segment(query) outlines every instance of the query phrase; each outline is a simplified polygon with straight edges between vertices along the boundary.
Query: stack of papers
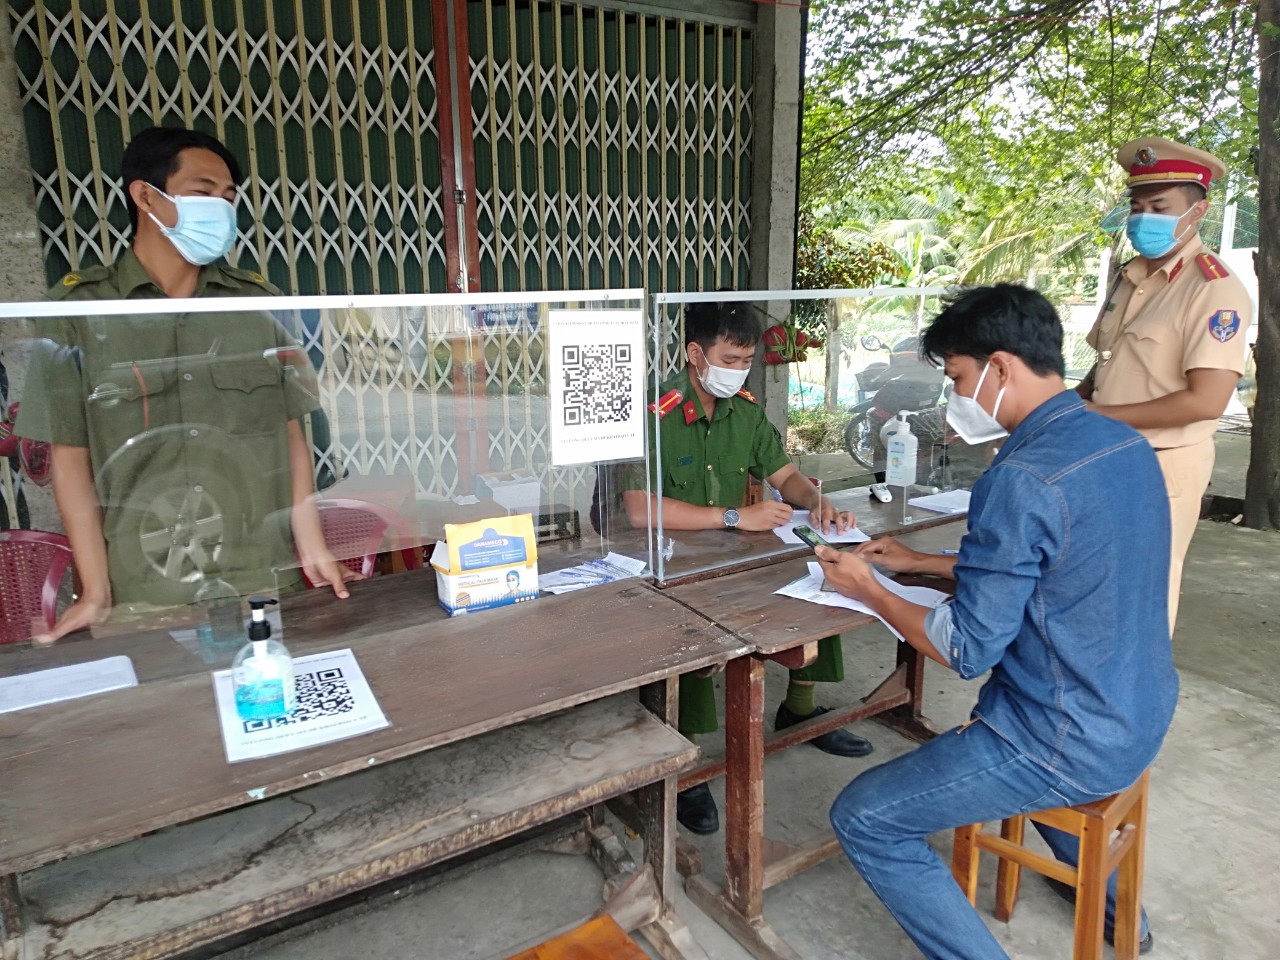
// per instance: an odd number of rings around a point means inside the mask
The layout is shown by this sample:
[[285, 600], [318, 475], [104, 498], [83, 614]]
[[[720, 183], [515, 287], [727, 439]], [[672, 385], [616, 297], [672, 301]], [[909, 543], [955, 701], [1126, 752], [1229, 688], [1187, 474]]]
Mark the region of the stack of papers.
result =
[[[805, 510], [795, 510], [790, 521], [774, 529], [775, 534], [786, 544], [800, 544], [804, 542], [794, 532], [795, 527], [799, 525], [806, 525], [813, 526], [810, 522], [810, 512]], [[850, 528], [840, 534], [836, 534], [832, 528], [822, 529], [813, 527], [827, 542], [834, 544], [858, 543], [867, 541], [871, 538], [856, 527]]]
[[52, 668], [40, 671], [0, 678], [0, 714], [130, 687], [139, 685], [130, 658], [126, 656], [115, 656], [90, 662]]
[[[840, 607], [869, 614], [884, 622], [900, 641], [903, 636], [869, 607], [861, 602], [830, 591], [823, 590], [824, 578], [821, 565], [815, 562], [808, 562], [808, 576], [797, 579], [778, 590], [776, 594], [795, 598], [828, 606]], [[935, 607], [949, 599], [947, 594], [932, 588], [902, 585], [875, 570], [875, 577], [885, 588], [910, 602], [931, 608]]]
[[970, 500], [970, 490], [956, 489], [940, 493], [911, 498], [908, 503], [928, 510], [945, 514], [959, 514], [968, 512]]
[[566, 593], [584, 588], [640, 575], [645, 570], [646, 562], [610, 552], [606, 557], [586, 562], [577, 566], [539, 575], [539, 590], [554, 594]]

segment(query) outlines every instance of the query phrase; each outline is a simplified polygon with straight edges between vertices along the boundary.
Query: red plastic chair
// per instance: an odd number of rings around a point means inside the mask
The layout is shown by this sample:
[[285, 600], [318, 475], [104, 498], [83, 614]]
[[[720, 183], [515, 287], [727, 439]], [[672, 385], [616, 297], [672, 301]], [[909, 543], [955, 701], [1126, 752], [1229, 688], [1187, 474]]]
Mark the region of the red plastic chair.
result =
[[43, 621], [45, 628], [53, 628], [57, 617], [57, 600], [60, 587], [73, 559], [68, 539], [60, 534], [42, 531], [14, 529], [0, 531], [0, 644], [27, 641], [35, 631], [32, 625]]
[[[316, 503], [326, 544], [340, 562], [365, 577], [372, 576], [377, 556], [382, 550], [384, 541], [389, 533], [393, 542], [411, 542], [412, 536], [403, 518], [392, 510], [373, 503], [349, 499], [319, 499]], [[406, 569], [420, 569], [423, 564], [421, 547], [410, 546], [402, 547], [402, 555]], [[307, 578], [308, 586], [317, 586]]]

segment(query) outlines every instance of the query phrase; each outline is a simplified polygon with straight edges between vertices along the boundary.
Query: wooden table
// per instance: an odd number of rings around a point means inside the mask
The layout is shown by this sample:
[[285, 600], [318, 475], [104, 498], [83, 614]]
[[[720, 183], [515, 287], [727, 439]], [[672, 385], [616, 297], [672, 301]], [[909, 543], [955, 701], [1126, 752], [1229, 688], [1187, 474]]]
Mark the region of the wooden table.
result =
[[[667, 531], [664, 536], [675, 543], [672, 558], [664, 563], [662, 587], [667, 588], [777, 564], [789, 559], [811, 555], [812, 551], [805, 544], [786, 544], [772, 531], [757, 532], [723, 529], [692, 531]], [[884, 504], [868, 496], [868, 488], [862, 487], [834, 494], [832, 499], [840, 509], [855, 512], [859, 529], [871, 537], [952, 526], [957, 517], [916, 509], [912, 511], [913, 523], [903, 524], [901, 502]], [[626, 533], [614, 539], [614, 549], [629, 542]]]
[[[805, 573], [809, 551], [799, 558], [671, 588], [667, 593], [751, 643], [754, 652], [727, 664], [724, 760], [709, 762], [680, 777], [681, 790], [725, 774], [726, 883], [723, 889], [701, 872], [694, 856], [686, 886], [691, 899], [735, 936], [753, 955], [764, 960], [799, 960], [799, 956], [773, 929], [763, 915], [763, 891], [840, 852], [834, 837], [822, 837], [800, 847], [771, 840], [764, 835], [764, 757], [861, 719], [874, 717], [911, 739], [925, 740], [936, 732], [923, 713], [924, 657], [908, 644], [898, 643], [896, 668], [859, 705], [833, 711], [765, 739], [764, 662], [770, 659], [792, 668], [813, 662], [820, 637], [850, 632], [879, 621], [849, 609], [829, 607], [775, 595], [772, 591]], [[963, 533], [964, 523], [950, 516], [926, 529], [914, 528], [900, 539], [919, 550], [930, 551], [956, 547]], [[865, 532], [896, 532], [881, 511], [879, 528], [860, 514], [860, 525]], [[945, 582], [924, 578], [914, 581], [944, 589]]]
[[[451, 620], [437, 606], [430, 570], [354, 583], [349, 601], [322, 589], [289, 596], [284, 605], [285, 637], [294, 656], [350, 646], [392, 726], [346, 741], [231, 766], [225, 761], [208, 668], [162, 631], [79, 640], [44, 650], [19, 649], [0, 652], [0, 673], [127, 653], [137, 665], [140, 687], [0, 716], [0, 944], [5, 960], [39, 949], [41, 957], [165, 957], [467, 851], [636, 788], [645, 826], [646, 872], [657, 900], [644, 932], [666, 956], [703, 957], [672, 909], [675, 774], [696, 761], [696, 749], [674, 733], [677, 676], [746, 654], [747, 645], [643, 581], [626, 581]], [[151, 832], [192, 838], [165, 853], [184, 874], [169, 887], [140, 886], [136, 892], [163, 925], [127, 943], [105, 918], [124, 894], [119, 878], [157, 852]], [[549, 749], [554, 760], [546, 785], [520, 766], [522, 757], [542, 757]], [[656, 718], [603, 699], [635, 689]], [[217, 856], [244, 831], [246, 860], [230, 868]], [[241, 873], [285, 857], [281, 867], [241, 886]], [[388, 815], [368, 807], [437, 794]], [[33, 915], [26, 892], [38, 892], [40, 907]]]

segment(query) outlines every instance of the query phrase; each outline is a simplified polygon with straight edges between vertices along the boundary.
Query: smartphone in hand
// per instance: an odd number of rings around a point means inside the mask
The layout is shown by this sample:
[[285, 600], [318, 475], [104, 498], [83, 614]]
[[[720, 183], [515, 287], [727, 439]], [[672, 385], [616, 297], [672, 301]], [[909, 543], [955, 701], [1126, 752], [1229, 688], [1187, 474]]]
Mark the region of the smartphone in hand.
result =
[[794, 529], [794, 533], [805, 543], [815, 549], [819, 546], [830, 546], [829, 542], [823, 538], [820, 534], [808, 525], [797, 525]]

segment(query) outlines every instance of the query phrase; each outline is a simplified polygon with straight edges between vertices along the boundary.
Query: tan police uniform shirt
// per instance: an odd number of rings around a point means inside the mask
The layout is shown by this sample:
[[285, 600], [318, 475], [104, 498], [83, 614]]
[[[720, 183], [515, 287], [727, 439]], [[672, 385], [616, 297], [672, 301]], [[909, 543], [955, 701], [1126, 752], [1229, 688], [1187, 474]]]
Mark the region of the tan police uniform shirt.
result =
[[[1092, 401], [1100, 405], [1119, 405], [1145, 402], [1188, 388], [1187, 371], [1199, 368], [1244, 372], [1247, 349], [1247, 331], [1254, 312], [1245, 286], [1216, 256], [1206, 251], [1198, 235], [1173, 259], [1152, 273], [1147, 260], [1138, 256], [1123, 268], [1120, 280], [1087, 338], [1098, 353]], [[1216, 418], [1178, 427], [1140, 430], [1157, 450], [1185, 446], [1210, 438], [1218, 426]]]

